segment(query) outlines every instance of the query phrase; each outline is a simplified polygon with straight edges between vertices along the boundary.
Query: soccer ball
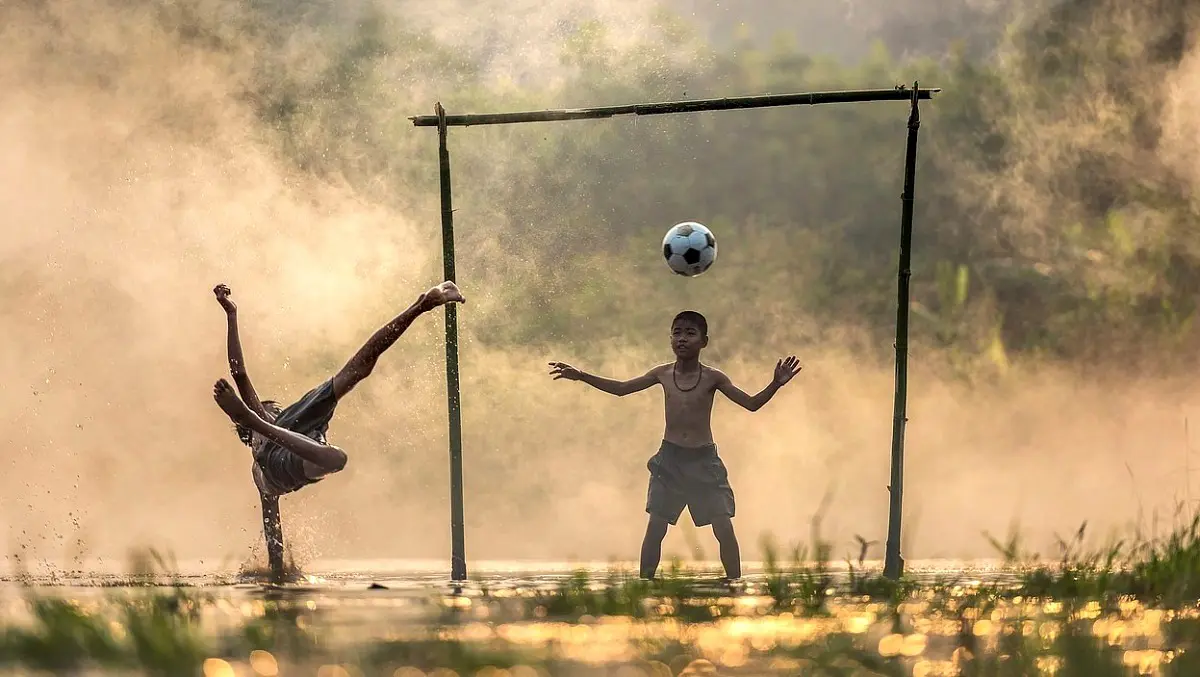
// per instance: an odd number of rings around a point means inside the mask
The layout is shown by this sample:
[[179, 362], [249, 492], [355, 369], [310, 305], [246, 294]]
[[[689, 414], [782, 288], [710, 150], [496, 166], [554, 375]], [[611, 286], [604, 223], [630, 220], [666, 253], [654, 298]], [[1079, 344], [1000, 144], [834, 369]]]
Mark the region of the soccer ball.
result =
[[717, 254], [717, 244], [711, 231], [705, 226], [696, 222], [684, 222], [671, 227], [663, 240], [663, 256], [669, 268], [676, 274], [688, 277], [695, 277], [705, 272], [715, 261]]

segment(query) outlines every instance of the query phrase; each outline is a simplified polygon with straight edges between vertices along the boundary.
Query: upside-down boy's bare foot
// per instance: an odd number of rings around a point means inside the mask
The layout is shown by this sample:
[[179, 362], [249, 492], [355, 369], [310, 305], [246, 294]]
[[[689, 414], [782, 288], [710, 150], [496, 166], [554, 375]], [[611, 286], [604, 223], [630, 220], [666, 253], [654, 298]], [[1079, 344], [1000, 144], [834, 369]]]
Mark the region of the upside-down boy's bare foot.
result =
[[449, 281], [445, 281], [440, 284], [430, 289], [422, 295], [422, 303], [428, 310], [449, 303], [466, 303], [465, 298], [454, 282]]
[[223, 378], [216, 382], [213, 389], [214, 399], [218, 405], [229, 417], [234, 422], [249, 427], [256, 416], [239, 397], [230, 384]]

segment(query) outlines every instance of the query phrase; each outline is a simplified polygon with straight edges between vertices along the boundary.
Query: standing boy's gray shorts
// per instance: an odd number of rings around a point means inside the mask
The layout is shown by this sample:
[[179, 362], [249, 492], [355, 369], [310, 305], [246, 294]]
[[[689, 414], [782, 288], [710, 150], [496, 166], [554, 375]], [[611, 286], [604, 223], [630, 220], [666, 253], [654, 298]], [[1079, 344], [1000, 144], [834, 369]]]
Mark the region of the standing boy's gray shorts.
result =
[[659, 450], [646, 464], [651, 475], [647, 495], [646, 512], [675, 526], [684, 508], [688, 507], [693, 523], [698, 527], [710, 525], [716, 517], [735, 517], [735, 499], [726, 468], [719, 456], [715, 443], [697, 447], [683, 447], [664, 440]]

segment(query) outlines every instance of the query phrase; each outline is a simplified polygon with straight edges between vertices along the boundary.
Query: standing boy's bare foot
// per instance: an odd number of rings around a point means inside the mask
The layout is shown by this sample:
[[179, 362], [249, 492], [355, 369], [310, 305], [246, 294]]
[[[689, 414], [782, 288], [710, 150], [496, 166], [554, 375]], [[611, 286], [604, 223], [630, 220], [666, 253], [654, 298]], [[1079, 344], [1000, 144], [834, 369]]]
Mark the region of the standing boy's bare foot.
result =
[[255, 415], [239, 397], [230, 384], [223, 378], [215, 383], [213, 390], [214, 399], [218, 405], [229, 417], [232, 421], [247, 427], [251, 426]]
[[449, 303], [464, 303], [467, 301], [453, 281], [445, 281], [440, 284], [430, 289], [421, 296], [422, 304], [425, 308], [430, 309]]
[[732, 594], [739, 594], [744, 593], [746, 589], [746, 585], [744, 580], [740, 578], [736, 579], [732, 579], [727, 576], [725, 576], [720, 579], [721, 585], [727, 587]]

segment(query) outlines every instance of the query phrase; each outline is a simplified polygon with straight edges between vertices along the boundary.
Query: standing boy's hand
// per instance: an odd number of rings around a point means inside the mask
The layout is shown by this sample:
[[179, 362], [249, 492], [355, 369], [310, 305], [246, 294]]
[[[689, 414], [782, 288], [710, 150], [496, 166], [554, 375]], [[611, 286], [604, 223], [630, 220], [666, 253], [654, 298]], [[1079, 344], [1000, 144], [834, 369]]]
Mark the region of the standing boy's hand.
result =
[[583, 376], [581, 371], [565, 363], [559, 362], [550, 362], [549, 365], [551, 367], [550, 374], [554, 376], [554, 380], [564, 379], [571, 380], [578, 380]]
[[798, 359], [794, 356], [790, 356], [785, 359], [779, 360], [774, 371], [774, 381], [777, 385], [782, 386], [788, 382], [803, 369], [799, 364]]

